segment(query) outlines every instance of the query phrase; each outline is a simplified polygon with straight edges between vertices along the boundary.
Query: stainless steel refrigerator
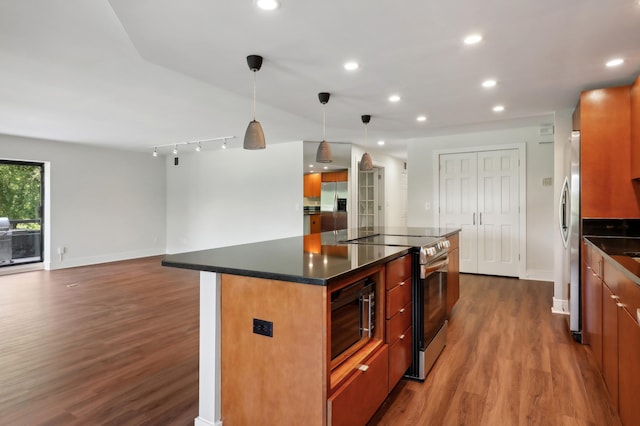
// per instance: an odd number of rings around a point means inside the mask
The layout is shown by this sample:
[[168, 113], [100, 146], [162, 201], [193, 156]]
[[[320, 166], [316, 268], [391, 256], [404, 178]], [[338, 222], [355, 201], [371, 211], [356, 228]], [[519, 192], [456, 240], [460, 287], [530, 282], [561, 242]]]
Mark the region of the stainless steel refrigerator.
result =
[[570, 318], [570, 330], [575, 340], [582, 342], [582, 312], [581, 299], [582, 295], [581, 288], [581, 248], [582, 226], [580, 208], [580, 132], [574, 130], [571, 135], [571, 165], [570, 194], [570, 211], [569, 234], [570, 262], [570, 298], [569, 302]]
[[324, 232], [347, 228], [347, 208], [348, 186], [348, 182], [323, 182], [321, 189], [321, 201], [320, 205], [321, 215], [321, 231]]

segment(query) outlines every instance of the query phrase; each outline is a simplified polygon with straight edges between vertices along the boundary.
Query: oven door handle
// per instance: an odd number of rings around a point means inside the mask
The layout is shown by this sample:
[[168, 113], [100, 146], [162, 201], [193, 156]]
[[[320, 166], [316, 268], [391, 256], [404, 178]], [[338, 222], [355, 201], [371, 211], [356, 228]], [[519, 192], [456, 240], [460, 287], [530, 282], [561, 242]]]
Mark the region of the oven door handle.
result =
[[443, 260], [430, 264], [421, 264], [420, 267], [420, 277], [421, 279], [425, 279], [427, 275], [440, 269], [448, 265], [449, 261], [448, 257]]

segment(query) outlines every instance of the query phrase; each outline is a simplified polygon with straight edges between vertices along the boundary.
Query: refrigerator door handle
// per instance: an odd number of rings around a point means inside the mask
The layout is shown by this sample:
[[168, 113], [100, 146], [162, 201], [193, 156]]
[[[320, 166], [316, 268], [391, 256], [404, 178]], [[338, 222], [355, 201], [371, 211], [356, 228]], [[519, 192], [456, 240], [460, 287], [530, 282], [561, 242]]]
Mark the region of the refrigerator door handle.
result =
[[559, 224], [560, 232], [563, 244], [565, 248], [567, 248], [569, 240], [571, 221], [569, 201], [570, 197], [569, 179], [566, 175], [563, 184], [560, 195], [559, 206]]

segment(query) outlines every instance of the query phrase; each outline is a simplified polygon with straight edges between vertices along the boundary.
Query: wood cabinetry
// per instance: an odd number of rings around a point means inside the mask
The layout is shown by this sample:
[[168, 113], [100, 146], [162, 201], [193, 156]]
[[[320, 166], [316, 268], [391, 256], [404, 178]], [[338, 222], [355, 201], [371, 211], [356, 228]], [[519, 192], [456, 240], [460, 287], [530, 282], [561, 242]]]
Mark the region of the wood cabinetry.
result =
[[631, 127], [630, 131], [631, 145], [631, 177], [634, 179], [640, 179], [640, 75], [631, 87], [630, 104], [630, 123]]
[[459, 232], [447, 238], [450, 244], [449, 251], [449, 261], [447, 273], [447, 291], [446, 295], [447, 299], [447, 315], [449, 316], [452, 310], [459, 298]]
[[602, 291], [602, 374], [613, 403], [616, 408], [618, 408], [618, 316], [617, 297], [606, 284], [602, 284]]
[[[585, 335], [588, 339], [614, 405], [618, 409], [623, 425], [640, 425], [640, 413], [637, 402], [637, 397], [640, 393], [640, 286], [628, 278], [617, 263], [602, 255], [591, 245], [585, 244], [584, 250], [585, 268], [583, 277], [585, 293]], [[598, 299], [598, 289], [601, 293]]]
[[583, 312], [584, 322], [584, 330], [583, 335], [584, 342], [590, 345], [593, 356], [600, 370], [602, 370], [602, 283], [601, 276], [602, 272], [602, 258], [589, 244], [583, 244], [583, 270], [584, 308]]
[[317, 173], [308, 174], [304, 175], [304, 197], [320, 198], [321, 194], [321, 174]]
[[358, 370], [328, 399], [328, 416], [329, 424], [333, 426], [341, 426], [364, 425], [373, 415], [385, 399], [388, 393], [388, 367], [389, 359], [388, 346], [384, 345], [366, 361], [367, 368]]
[[411, 297], [411, 282], [412, 278], [411, 263], [411, 255], [406, 255], [387, 264], [386, 275], [386, 325], [386, 341], [390, 345], [389, 362], [389, 378], [388, 391], [390, 392], [400, 380], [411, 365], [412, 345], [412, 337], [411, 318], [412, 314]]
[[322, 215], [320, 214], [312, 214], [314, 215], [309, 215], [310, 225], [310, 233], [312, 234], [321, 232], [321, 219]]
[[624, 86], [586, 91], [580, 95], [579, 109], [581, 140], [581, 215], [585, 218], [640, 218], [640, 209], [637, 196], [631, 178], [631, 163], [629, 159], [631, 155], [630, 86]]
[[322, 182], [339, 182], [348, 181], [348, 171], [346, 170], [340, 170], [342, 171], [328, 172], [322, 173]]

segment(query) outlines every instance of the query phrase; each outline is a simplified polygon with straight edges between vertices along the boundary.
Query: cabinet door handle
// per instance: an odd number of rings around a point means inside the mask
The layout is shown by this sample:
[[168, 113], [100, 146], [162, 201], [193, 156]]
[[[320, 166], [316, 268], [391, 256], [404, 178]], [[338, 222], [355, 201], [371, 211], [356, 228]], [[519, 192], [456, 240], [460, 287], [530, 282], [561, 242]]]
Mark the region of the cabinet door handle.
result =
[[367, 365], [362, 364], [358, 365], [357, 369], [361, 371], [366, 372], [369, 368], [369, 366]]
[[615, 295], [610, 295], [610, 298], [616, 300], [620, 299], [619, 298], [619, 296]]
[[405, 282], [404, 281], [399, 284], [400, 286], [404, 286]]
[[405, 312], [405, 308], [401, 308], [399, 311], [400, 313], [404, 313]]
[[405, 334], [401, 334], [403, 335], [400, 335], [399, 339], [402, 340], [405, 338]]
[[619, 302], [615, 304], [620, 308], [624, 308], [626, 306], [622, 303]]

